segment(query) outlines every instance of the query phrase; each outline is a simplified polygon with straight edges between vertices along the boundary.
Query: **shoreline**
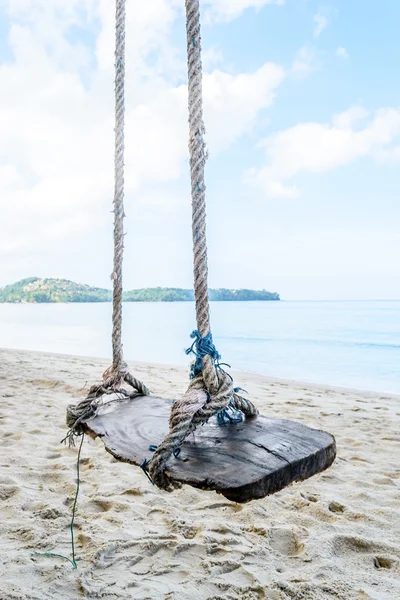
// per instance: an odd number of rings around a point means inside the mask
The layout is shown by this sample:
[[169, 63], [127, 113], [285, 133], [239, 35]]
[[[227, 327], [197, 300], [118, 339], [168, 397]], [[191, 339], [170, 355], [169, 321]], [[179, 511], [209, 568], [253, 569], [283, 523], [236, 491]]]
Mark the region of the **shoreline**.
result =
[[[282, 378], [266, 375], [251, 371], [232, 369], [230, 372], [236, 381], [244, 377], [250, 377], [256, 380], [262, 380], [270, 384], [276, 384], [289, 385], [296, 388], [305, 388], [320, 392], [334, 392], [351, 394], [366, 395], [370, 397], [389, 397], [400, 401], [400, 393], [343, 386], [338, 385], [326, 384], [304, 380]], [[88, 360], [97, 362], [102, 364], [106, 364], [105, 368], [111, 364], [111, 358], [103, 357], [97, 357], [85, 355], [57, 353], [58, 352], [47, 352], [39, 350], [31, 350], [0, 347], [0, 353], [6, 353], [35, 354], [41, 356], [55, 357], [86, 361]], [[188, 366], [170, 363], [162, 363], [141, 361], [126, 359], [126, 362], [130, 365], [139, 367], [142, 369], [148, 368], [155, 369], [159, 368], [164, 369], [174, 369], [181, 374], [188, 376], [189, 371]], [[101, 376], [102, 372], [98, 375]]]

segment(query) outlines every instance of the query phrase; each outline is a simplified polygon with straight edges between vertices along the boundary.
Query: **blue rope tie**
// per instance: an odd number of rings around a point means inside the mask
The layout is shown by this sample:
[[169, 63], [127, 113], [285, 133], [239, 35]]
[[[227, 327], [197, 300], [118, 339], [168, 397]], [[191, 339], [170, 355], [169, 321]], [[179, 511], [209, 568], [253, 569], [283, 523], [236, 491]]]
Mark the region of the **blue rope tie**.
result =
[[[209, 332], [203, 339], [198, 330], [192, 332], [190, 337], [194, 340], [191, 346], [185, 351], [187, 355], [194, 354], [196, 357], [195, 363], [191, 366], [190, 376], [191, 380], [202, 372], [203, 364], [203, 359], [206, 355], [210, 356], [216, 368], [223, 371], [222, 366], [231, 366], [224, 363], [220, 363], [221, 356], [214, 344], [211, 332]], [[243, 421], [244, 417], [243, 413], [232, 406], [232, 399], [228, 406], [217, 414], [217, 421], [219, 425], [222, 425], [230, 423], [238, 423]], [[236, 388], [235, 391], [240, 389]], [[230, 378], [231, 376], [227, 373]]]
[[203, 358], [208, 354], [214, 362], [217, 363], [221, 357], [214, 344], [211, 332], [207, 334], [203, 339], [197, 329], [191, 333], [190, 337], [194, 340], [192, 344], [185, 352], [188, 355], [193, 354], [197, 357], [193, 366], [192, 364], [190, 377], [194, 378], [202, 372], [203, 364]]
[[228, 406], [217, 414], [217, 421], [219, 425], [222, 425], [234, 423], [241, 423], [244, 419], [244, 414], [239, 410], [234, 408], [232, 404], [232, 400], [230, 400]]
[[[144, 458], [140, 464], [139, 466], [142, 470], [152, 485], [154, 486], [154, 482], [151, 477], [149, 473], [149, 468], [150, 460], [146, 458]], [[180, 447], [176, 447], [173, 451], [173, 457], [178, 458], [181, 452], [181, 448]], [[155, 444], [151, 444], [147, 447], [150, 452], [154, 452], [157, 450], [158, 446]]]

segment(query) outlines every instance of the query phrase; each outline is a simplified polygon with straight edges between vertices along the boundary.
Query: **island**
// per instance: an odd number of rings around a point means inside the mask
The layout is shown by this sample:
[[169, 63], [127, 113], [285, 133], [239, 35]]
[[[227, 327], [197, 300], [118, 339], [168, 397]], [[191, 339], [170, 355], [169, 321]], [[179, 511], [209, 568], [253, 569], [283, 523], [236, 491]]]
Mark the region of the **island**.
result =
[[[86, 285], [63, 279], [44, 279], [36, 277], [31, 277], [10, 285], [0, 288], [0, 303], [77, 303], [100, 302], [112, 302], [112, 290]], [[124, 302], [171, 302], [194, 301], [194, 290], [178, 288], [168, 288], [158, 287], [137, 289], [124, 292], [123, 298]], [[264, 290], [234, 289], [221, 289], [209, 289], [210, 301], [279, 301], [281, 297], [277, 293]]]

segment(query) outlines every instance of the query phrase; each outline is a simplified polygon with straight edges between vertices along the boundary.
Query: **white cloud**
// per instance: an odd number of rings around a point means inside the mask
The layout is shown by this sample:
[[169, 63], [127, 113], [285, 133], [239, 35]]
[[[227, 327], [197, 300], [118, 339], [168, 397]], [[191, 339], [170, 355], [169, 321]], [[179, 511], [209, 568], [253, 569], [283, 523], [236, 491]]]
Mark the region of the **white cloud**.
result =
[[202, 53], [202, 59], [203, 69], [206, 71], [210, 70], [224, 63], [224, 56], [221, 50], [214, 47], [206, 48]]
[[244, 73], [237, 75], [228, 74], [221, 71], [215, 71], [205, 77], [204, 83], [205, 105], [205, 116], [208, 133], [207, 137], [211, 152], [225, 149], [235, 142], [240, 136], [250, 131], [260, 110], [267, 108], [271, 105], [275, 95], [275, 91], [284, 78], [284, 70], [275, 64], [267, 63], [253, 73]]
[[328, 25], [328, 20], [327, 15], [321, 12], [319, 12], [314, 15], [313, 19], [314, 25], [315, 23], [313, 34], [315, 38], [318, 38]]
[[339, 57], [345, 59], [347, 59], [349, 56], [347, 49], [345, 47], [339, 46], [336, 50], [335, 54]]
[[306, 45], [301, 47], [298, 51], [291, 67], [291, 71], [294, 76], [298, 78], [302, 78], [307, 76], [318, 68], [318, 64], [316, 58], [316, 52], [314, 48], [308, 45]]
[[368, 156], [378, 161], [395, 160], [399, 154], [396, 141], [400, 136], [400, 108], [383, 108], [371, 113], [360, 107], [354, 107], [334, 117], [330, 123], [303, 123], [272, 135], [262, 143], [266, 153], [266, 165], [259, 169], [254, 169], [248, 173], [248, 181], [260, 187], [267, 196], [293, 197], [298, 196], [301, 191], [290, 181], [301, 173], [323, 173]]
[[283, 5], [285, 0], [205, 0], [203, 4], [210, 9], [205, 11], [205, 19], [208, 21], [229, 21], [238, 17], [245, 10], [250, 8], [259, 9], [269, 4]]
[[[14, 59], [0, 65], [0, 186], [2, 193], [0, 205], [0, 255], [9, 257], [10, 250], [24, 249], [28, 252], [51, 247], [59, 238], [87, 231], [91, 236], [109, 220], [113, 190], [113, 147], [114, 107], [113, 103], [114, 19], [113, 3], [105, 0], [0, 0], [0, 5], [6, 8], [11, 20], [10, 46]], [[127, 204], [134, 193], [136, 201], [157, 205], [155, 185], [164, 185], [179, 178], [187, 160], [187, 87], [181, 84], [187, 68], [171, 43], [171, 30], [183, 6], [176, 0], [156, 0], [137, 4], [127, 15], [126, 175]], [[276, 89], [284, 77], [283, 69], [273, 64], [266, 64], [254, 72], [231, 75], [219, 69], [204, 76], [204, 97], [207, 140], [212, 153], [224, 150], [252, 128], [259, 112], [271, 104]], [[86, 30], [92, 32], [94, 27], [99, 29], [95, 45], [88, 40]], [[69, 31], [72, 25], [78, 38], [74, 41]]]
[[[179, 178], [187, 155], [187, 86], [182, 86], [165, 89], [152, 101], [138, 106], [128, 113], [126, 132], [126, 138], [137, 142], [127, 145], [126, 154], [127, 165], [131, 165], [131, 169], [127, 174], [127, 192], [134, 192], [144, 183], [168, 182]], [[205, 121], [207, 129], [207, 144], [212, 154], [221, 151], [229, 147], [241, 136], [251, 130], [258, 114], [272, 103], [275, 91], [284, 77], [283, 69], [273, 64], [267, 63], [255, 72], [236, 75], [228, 74], [218, 70], [204, 76], [203, 88]]]

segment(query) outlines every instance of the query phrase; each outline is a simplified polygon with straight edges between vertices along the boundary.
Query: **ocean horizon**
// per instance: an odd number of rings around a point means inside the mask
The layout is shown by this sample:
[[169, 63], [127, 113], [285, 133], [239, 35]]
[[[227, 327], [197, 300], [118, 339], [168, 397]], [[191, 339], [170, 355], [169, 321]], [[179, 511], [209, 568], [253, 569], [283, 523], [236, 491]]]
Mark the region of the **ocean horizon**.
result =
[[[225, 362], [237, 371], [245, 371], [271, 377], [389, 393], [400, 393], [400, 300], [283, 300], [279, 302], [211, 302], [211, 320], [215, 344]], [[0, 347], [7, 348], [106, 358], [111, 356], [111, 303], [58, 304], [0, 304]], [[188, 365], [190, 361], [183, 350], [191, 345], [190, 333], [195, 327], [194, 302], [124, 303], [124, 352], [126, 360], [181, 365]]]

